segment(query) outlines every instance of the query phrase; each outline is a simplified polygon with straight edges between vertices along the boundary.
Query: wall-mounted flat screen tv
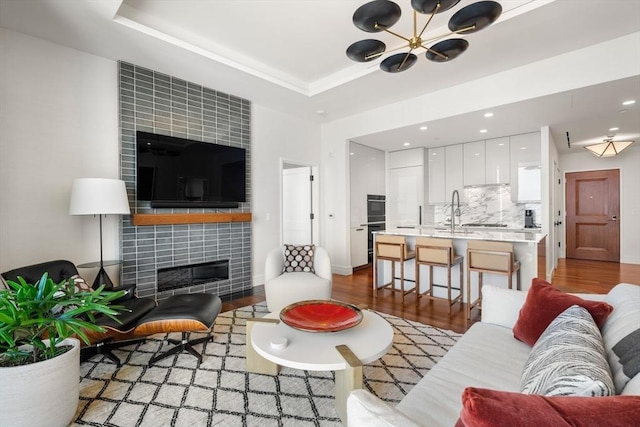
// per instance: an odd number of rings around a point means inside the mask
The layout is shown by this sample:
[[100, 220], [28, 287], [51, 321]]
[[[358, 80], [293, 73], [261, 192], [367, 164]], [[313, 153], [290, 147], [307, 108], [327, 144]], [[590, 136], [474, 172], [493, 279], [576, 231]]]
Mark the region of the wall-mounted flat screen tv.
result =
[[150, 201], [152, 207], [237, 207], [239, 202], [246, 202], [246, 149], [137, 131], [137, 199], [141, 201]]

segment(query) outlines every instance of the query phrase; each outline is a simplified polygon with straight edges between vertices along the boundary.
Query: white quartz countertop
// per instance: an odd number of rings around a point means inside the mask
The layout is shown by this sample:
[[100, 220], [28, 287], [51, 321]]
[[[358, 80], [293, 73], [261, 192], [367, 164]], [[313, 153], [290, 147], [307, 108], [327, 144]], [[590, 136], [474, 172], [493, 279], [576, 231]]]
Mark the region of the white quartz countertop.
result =
[[547, 235], [542, 233], [540, 229], [509, 230], [505, 230], [498, 228], [484, 228], [456, 227], [453, 234], [449, 228], [430, 226], [417, 226], [414, 228], [390, 228], [383, 231], [375, 232], [375, 234], [382, 234], [412, 236], [436, 237], [453, 239], [474, 240], [486, 240], [512, 242], [533, 243], [538, 243]]

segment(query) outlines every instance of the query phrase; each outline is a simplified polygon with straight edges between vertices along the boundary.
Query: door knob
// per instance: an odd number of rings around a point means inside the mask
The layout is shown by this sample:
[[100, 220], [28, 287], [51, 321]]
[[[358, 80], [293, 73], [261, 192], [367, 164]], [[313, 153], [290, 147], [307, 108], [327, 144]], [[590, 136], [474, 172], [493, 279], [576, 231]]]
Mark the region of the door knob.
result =
[[617, 219], [617, 215], [613, 215], [611, 218], [612, 221], [616, 221]]

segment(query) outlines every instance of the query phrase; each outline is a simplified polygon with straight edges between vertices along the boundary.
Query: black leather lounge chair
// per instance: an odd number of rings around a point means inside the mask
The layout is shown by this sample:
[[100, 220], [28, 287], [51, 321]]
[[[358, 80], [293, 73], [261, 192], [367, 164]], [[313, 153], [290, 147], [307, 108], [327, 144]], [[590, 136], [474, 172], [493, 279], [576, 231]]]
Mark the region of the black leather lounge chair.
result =
[[[135, 285], [112, 287], [107, 290], [124, 290], [128, 292], [121, 298], [113, 302], [128, 309], [120, 313], [118, 317], [121, 323], [116, 322], [106, 316], [98, 315], [95, 322], [107, 330], [102, 334], [91, 332], [87, 334], [91, 341], [91, 345], [82, 347], [81, 352], [81, 361], [85, 361], [98, 354], [104, 355], [119, 366], [122, 362], [111, 350], [145, 341], [144, 337], [136, 336], [132, 333], [137, 325], [139, 320], [157, 306], [152, 298], [137, 298], [134, 293]], [[63, 280], [67, 280], [78, 274], [77, 268], [72, 262], [65, 260], [56, 260], [19, 268], [2, 273], [3, 279], [15, 281], [19, 275], [31, 284], [37, 282], [45, 272], [57, 283]]]

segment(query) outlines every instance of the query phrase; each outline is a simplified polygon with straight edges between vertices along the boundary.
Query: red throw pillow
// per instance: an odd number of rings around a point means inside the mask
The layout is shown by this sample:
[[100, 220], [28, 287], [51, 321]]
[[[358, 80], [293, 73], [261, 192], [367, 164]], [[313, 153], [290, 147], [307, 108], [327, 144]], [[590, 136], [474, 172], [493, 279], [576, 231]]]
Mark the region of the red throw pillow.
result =
[[565, 293], [555, 288], [547, 282], [538, 278], [534, 278], [525, 301], [519, 313], [519, 317], [513, 328], [514, 338], [533, 346], [551, 322], [561, 313], [572, 305], [578, 305], [588, 310], [600, 329], [614, 308], [605, 302], [585, 300], [577, 296]]
[[597, 397], [560, 396], [550, 397], [469, 387], [465, 389], [462, 395], [463, 408], [455, 427], [541, 427], [612, 427], [637, 426], [640, 419], [640, 396], [619, 396]]

